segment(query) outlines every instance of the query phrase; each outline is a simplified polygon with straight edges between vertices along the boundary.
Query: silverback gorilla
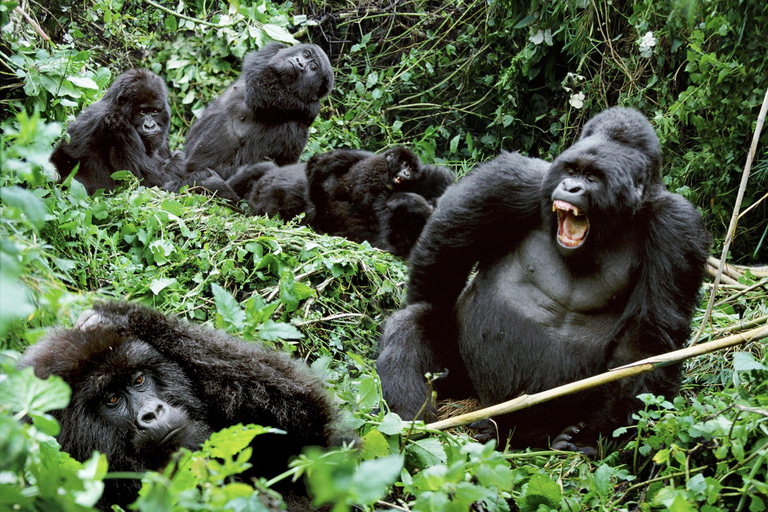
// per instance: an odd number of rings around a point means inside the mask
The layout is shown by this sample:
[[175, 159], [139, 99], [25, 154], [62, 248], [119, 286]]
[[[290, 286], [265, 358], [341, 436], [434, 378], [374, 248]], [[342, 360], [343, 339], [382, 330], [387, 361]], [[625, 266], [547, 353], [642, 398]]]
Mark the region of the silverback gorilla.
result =
[[186, 169], [190, 174], [211, 168], [225, 180], [234, 175], [241, 166], [258, 163], [269, 158], [280, 166], [297, 162], [308, 140], [309, 127], [319, 113], [321, 99], [330, 93], [334, 84], [333, 72], [327, 57], [320, 47], [308, 43], [289, 47], [281, 43], [271, 43], [258, 51], [249, 53], [244, 60], [242, 74], [221, 96], [208, 106], [201, 117], [192, 126], [186, 140]]
[[343, 149], [312, 156], [306, 166], [308, 197], [315, 210], [309, 214], [308, 224], [316, 230], [333, 235], [342, 236], [358, 242], [367, 241], [373, 245], [400, 256], [407, 256], [432, 212], [438, 199], [454, 180], [453, 174], [445, 168], [423, 164], [415, 154], [406, 148], [394, 147], [379, 155], [364, 151]]
[[[62, 448], [78, 460], [86, 460], [95, 449], [106, 455], [111, 471], [136, 471], [159, 470], [169, 462], [171, 454], [183, 446], [194, 451], [213, 432], [238, 423], [253, 423], [283, 429], [287, 434], [264, 434], [254, 438], [252, 466], [246, 476], [275, 476], [286, 469], [289, 457], [297, 455], [305, 445], [329, 446], [338, 433], [333, 430], [334, 414], [332, 405], [320, 382], [310, 374], [306, 366], [282, 354], [233, 338], [222, 332], [172, 319], [143, 306], [125, 303], [101, 304], [82, 315], [73, 330], [55, 330], [45, 339], [29, 348], [19, 366], [33, 366], [37, 376], [59, 375], [71, 386], [73, 395], [69, 407], [54, 414], [62, 425], [58, 439]], [[105, 511], [115, 502], [124, 508], [135, 500], [141, 484], [138, 480], [107, 479], [105, 492], [98, 506]], [[275, 490], [282, 491], [290, 510], [311, 510], [304, 488], [289, 485]]]
[[168, 143], [168, 134], [170, 122], [170, 111], [167, 88], [161, 78], [150, 71], [142, 69], [134, 69], [121, 74], [110, 86], [100, 101], [89, 106], [68, 126], [69, 142], [62, 140], [52, 154], [51, 161], [56, 167], [62, 180], [69, 176], [76, 164], [80, 164], [76, 177], [85, 187], [89, 195], [98, 189], [113, 190], [117, 184], [111, 177], [112, 173], [122, 170], [129, 170], [148, 186], [162, 186], [172, 177], [183, 169], [183, 157], [179, 154], [171, 155]]
[[[661, 155], [658, 139], [646, 118], [630, 108], [611, 108], [590, 119], [577, 142], [550, 163], [508, 152], [472, 171], [444, 194], [411, 254], [408, 306], [386, 321], [377, 362], [384, 395], [392, 411], [412, 420], [429, 397], [423, 376], [448, 369], [447, 376], [434, 382], [439, 398], [478, 397], [485, 406], [584, 378], [649, 356], [680, 348], [687, 338], [708, 254], [709, 238], [700, 215], [689, 202], [665, 189], [659, 171]], [[616, 427], [628, 424], [639, 403], [635, 396], [647, 392], [670, 397], [678, 390], [679, 367], [667, 367], [651, 373], [496, 418], [502, 443], [511, 434], [511, 447], [544, 446], [593, 453], [599, 434], [610, 435]], [[476, 262], [477, 274], [466, 287], [466, 279]], [[430, 420], [435, 410], [428, 408], [425, 418]]]

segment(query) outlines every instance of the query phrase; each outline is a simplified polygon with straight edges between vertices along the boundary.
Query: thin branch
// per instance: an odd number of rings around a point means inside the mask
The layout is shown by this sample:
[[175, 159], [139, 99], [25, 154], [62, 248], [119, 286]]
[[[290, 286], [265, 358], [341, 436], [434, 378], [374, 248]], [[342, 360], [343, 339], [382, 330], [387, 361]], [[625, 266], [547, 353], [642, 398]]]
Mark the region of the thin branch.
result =
[[768, 280], [763, 279], [755, 284], [743, 289], [739, 290], [731, 295], [720, 301], [715, 303], [713, 307], [717, 307], [734, 299], [742, 295], [761, 287], [763, 287], [768, 284]]
[[691, 346], [695, 345], [701, 336], [710, 318], [720, 278], [736, 228], [738, 221], [740, 208], [748, 181], [752, 164], [757, 148], [765, 119], [768, 112], [768, 88], [767, 88], [758, 118], [751, 146], [747, 156], [747, 160], [745, 165], [732, 216], [729, 226], [720, 260], [720, 267], [714, 281], [715, 285], [712, 289], [704, 316], [698, 331], [691, 342]]
[[426, 425], [424, 430], [445, 430], [465, 425], [491, 417], [521, 410], [542, 403], [589, 389], [625, 378], [651, 372], [658, 368], [678, 363], [690, 358], [759, 339], [768, 338], [768, 325], [764, 325], [756, 329], [718, 340], [655, 356], [611, 370], [607, 372], [531, 395], [525, 394], [517, 398], [489, 407]]
[[334, 320], [345, 318], [349, 318], [364, 317], [364, 314], [356, 313], [342, 313], [340, 314], [332, 315], [327, 317], [299, 322], [294, 323], [294, 325], [299, 326], [303, 326], [309, 324]]
[[50, 41], [49, 37], [42, 29], [36, 21], [29, 16], [26, 12], [22, 10], [20, 6], [14, 7], [14, 12], [22, 16], [33, 28], [40, 36], [44, 41]]

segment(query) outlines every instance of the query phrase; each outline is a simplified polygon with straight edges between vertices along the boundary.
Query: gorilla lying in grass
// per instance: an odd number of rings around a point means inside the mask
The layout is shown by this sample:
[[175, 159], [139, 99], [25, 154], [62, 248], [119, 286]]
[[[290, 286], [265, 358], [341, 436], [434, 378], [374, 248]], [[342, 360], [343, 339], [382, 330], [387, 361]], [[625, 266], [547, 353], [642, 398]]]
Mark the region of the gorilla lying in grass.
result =
[[[587, 122], [579, 140], [550, 163], [508, 152], [480, 166], [447, 190], [411, 253], [408, 305], [385, 322], [377, 363], [384, 396], [392, 411], [412, 420], [429, 398], [424, 374], [448, 371], [447, 377], [433, 381], [440, 399], [474, 397], [490, 405], [588, 377], [646, 357], [681, 348], [687, 338], [705, 269], [710, 239], [700, 215], [688, 201], [665, 190], [659, 170], [661, 155], [658, 137], [645, 117], [635, 110], [612, 107]], [[599, 434], [610, 436], [615, 428], [629, 424], [642, 392], [672, 397], [678, 390], [679, 368], [672, 366], [504, 416], [486, 423], [485, 437], [498, 431], [501, 446], [510, 435], [512, 447], [543, 446], [594, 453]], [[429, 403], [423, 418], [432, 419], [435, 411]], [[477, 263], [477, 275], [467, 284], [467, 277]]]
[[314, 210], [308, 219], [308, 225], [321, 232], [344, 237], [357, 242], [368, 241], [372, 245], [406, 258], [427, 220], [434, 210], [437, 200], [454, 180], [453, 174], [445, 168], [423, 164], [412, 151], [396, 146], [380, 155], [358, 150], [338, 150], [313, 156], [306, 164], [308, 196]]
[[[335, 415], [329, 396], [305, 365], [277, 352], [233, 338], [222, 332], [179, 321], [137, 304], [108, 303], [82, 314], [74, 329], [54, 331], [24, 354], [19, 366], [33, 366], [37, 377], [60, 376], [73, 388], [69, 407], [54, 414], [62, 425], [58, 440], [64, 450], [80, 461], [87, 459], [95, 449], [106, 455], [111, 472], [161, 470], [180, 447], [195, 450], [213, 432], [238, 423], [252, 423], [283, 429], [287, 434], [261, 434], [253, 440], [252, 468], [243, 477], [272, 477], [286, 470], [288, 460], [308, 445], [330, 446], [337, 434], [333, 426]], [[137, 479], [109, 479], [98, 506], [103, 510], [111, 510], [111, 504], [118, 504], [124, 508], [135, 500], [141, 484]], [[275, 489], [283, 493], [290, 510], [312, 510], [302, 485], [289, 483]]]
[[258, 215], [278, 216], [284, 220], [291, 219], [302, 213], [306, 214], [305, 223], [317, 231], [348, 238], [357, 242], [367, 241], [374, 246], [403, 257], [407, 256], [433, 210], [438, 198], [454, 180], [453, 173], [444, 168], [422, 164], [416, 155], [407, 149], [396, 147], [380, 155], [360, 150], [338, 150], [313, 156], [306, 164], [297, 164], [280, 167], [270, 161], [243, 167], [226, 182], [239, 195], [246, 198], [253, 212]]

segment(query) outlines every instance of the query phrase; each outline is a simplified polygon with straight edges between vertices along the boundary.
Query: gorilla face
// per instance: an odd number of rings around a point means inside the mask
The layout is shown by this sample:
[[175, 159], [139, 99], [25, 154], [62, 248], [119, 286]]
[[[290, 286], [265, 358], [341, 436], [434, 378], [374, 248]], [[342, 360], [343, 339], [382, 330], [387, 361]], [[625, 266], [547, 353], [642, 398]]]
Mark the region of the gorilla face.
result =
[[[168, 462], [172, 453], [183, 447], [195, 449], [209, 436], [210, 430], [204, 420], [201, 402], [191, 393], [192, 385], [178, 365], [164, 358], [151, 346], [143, 341], [122, 339], [87, 353], [90, 360], [79, 360], [71, 374], [65, 373], [64, 378], [73, 388], [72, 407], [64, 411], [60, 441], [64, 449], [80, 460], [88, 457], [94, 449], [105, 454], [112, 470], [159, 470]], [[97, 327], [93, 332], [98, 334], [104, 330]]]
[[113, 87], [118, 86], [118, 92], [117, 102], [127, 121], [133, 126], [150, 153], [166, 143], [170, 124], [170, 107], [168, 101], [167, 89], [161, 79], [156, 75], [140, 70], [131, 70], [117, 79]]
[[411, 151], [405, 148], [399, 147], [395, 147], [385, 152], [382, 156], [384, 157], [388, 167], [388, 174], [391, 179], [391, 185], [396, 189], [400, 189], [404, 187], [409, 183], [419, 179], [421, 162], [417, 156]]
[[324, 52], [317, 45], [305, 44], [284, 48], [279, 51], [270, 59], [268, 66], [274, 69], [285, 78], [283, 83], [303, 101], [308, 103], [317, 101], [331, 92], [334, 84], [334, 79], [329, 60]]
[[[603, 118], [599, 115], [588, 122], [582, 135], [576, 143], [556, 158], [546, 175], [542, 185], [542, 211], [544, 219], [551, 218], [551, 223], [561, 254], [565, 256], [576, 254], [589, 247], [596, 252], [604, 241], [608, 244], [621, 226], [631, 220], [643, 205], [645, 190], [650, 184], [659, 180], [658, 166], [660, 161], [660, 153], [658, 139], [650, 126], [641, 114], [627, 109], [617, 109], [616, 116]], [[638, 114], [643, 122], [638, 122]]]

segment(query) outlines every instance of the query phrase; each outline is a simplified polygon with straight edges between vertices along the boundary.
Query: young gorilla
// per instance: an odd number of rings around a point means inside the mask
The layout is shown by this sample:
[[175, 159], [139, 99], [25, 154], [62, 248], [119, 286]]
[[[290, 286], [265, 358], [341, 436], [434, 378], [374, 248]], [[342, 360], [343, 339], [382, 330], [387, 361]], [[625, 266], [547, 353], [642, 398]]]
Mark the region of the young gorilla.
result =
[[281, 166], [297, 162], [308, 140], [309, 127], [319, 113], [320, 100], [332, 91], [334, 83], [333, 72], [326, 54], [317, 45], [305, 44], [289, 47], [280, 43], [271, 43], [258, 51], [250, 53], [245, 57], [242, 74], [222, 95], [208, 106], [201, 117], [192, 126], [186, 140], [186, 171], [191, 174], [211, 168], [225, 180], [236, 174], [241, 166], [253, 164], [268, 159]]
[[321, 232], [346, 237], [356, 242], [368, 241], [375, 246], [401, 256], [407, 256], [432, 211], [437, 199], [453, 181], [453, 173], [440, 167], [423, 165], [413, 152], [397, 146], [380, 155], [357, 150], [339, 150], [314, 156], [308, 161], [306, 170], [309, 199], [315, 210], [308, 220], [309, 225]]
[[[448, 369], [448, 377], [434, 381], [440, 398], [478, 397], [486, 406], [591, 376], [649, 356], [680, 348], [689, 334], [689, 325], [697, 302], [710, 240], [699, 213], [689, 202], [665, 189], [659, 170], [661, 154], [658, 139], [645, 117], [632, 109], [611, 108], [588, 121], [579, 140], [551, 163], [507, 153], [477, 168], [445, 193], [411, 254], [408, 306], [386, 321], [377, 362], [384, 395], [392, 411], [412, 420], [428, 398], [424, 375]], [[502, 442], [511, 433], [511, 447], [546, 446], [551, 438], [553, 448], [594, 452], [599, 433], [609, 436], [616, 427], [629, 424], [643, 392], [672, 397], [678, 389], [679, 367], [668, 367], [646, 374], [496, 418]], [[465, 288], [466, 279], [476, 262], [477, 274]], [[431, 419], [435, 409], [429, 408], [424, 419]]]
[[121, 74], [111, 85], [100, 100], [86, 108], [68, 127], [69, 141], [61, 140], [51, 156], [51, 162], [57, 167], [61, 182], [70, 175], [76, 165], [81, 164], [75, 178], [83, 184], [90, 195], [97, 189], [113, 190], [118, 183], [111, 178], [112, 173], [122, 170], [129, 170], [148, 186], [162, 186], [183, 168], [183, 156], [176, 154], [172, 156], [168, 144], [168, 133], [170, 122], [170, 111], [167, 88], [161, 78], [150, 71], [142, 69], [134, 69]]
[[[254, 456], [250, 461], [253, 466], [244, 477], [260, 476], [271, 477], [285, 470], [289, 458], [308, 445], [329, 446], [333, 440], [334, 409], [320, 382], [310, 374], [306, 366], [282, 354], [233, 338], [222, 332], [179, 321], [137, 304], [107, 303], [84, 313], [73, 330], [57, 330], [29, 348], [19, 366], [33, 366], [37, 376], [59, 375], [71, 386], [73, 395], [69, 407], [54, 414], [62, 425], [58, 438], [63, 450], [82, 462], [96, 449], [106, 455], [111, 471], [134, 471], [161, 470], [180, 447], [196, 450], [210, 433], [238, 423], [254, 423], [286, 430], [287, 434], [265, 434], [257, 436], [252, 443]], [[124, 508], [135, 500], [141, 484], [138, 480], [113, 479], [105, 481], [106, 490], [98, 505], [105, 511], [115, 502]], [[290, 511], [312, 509], [302, 487], [289, 484], [276, 490], [283, 492]]]

